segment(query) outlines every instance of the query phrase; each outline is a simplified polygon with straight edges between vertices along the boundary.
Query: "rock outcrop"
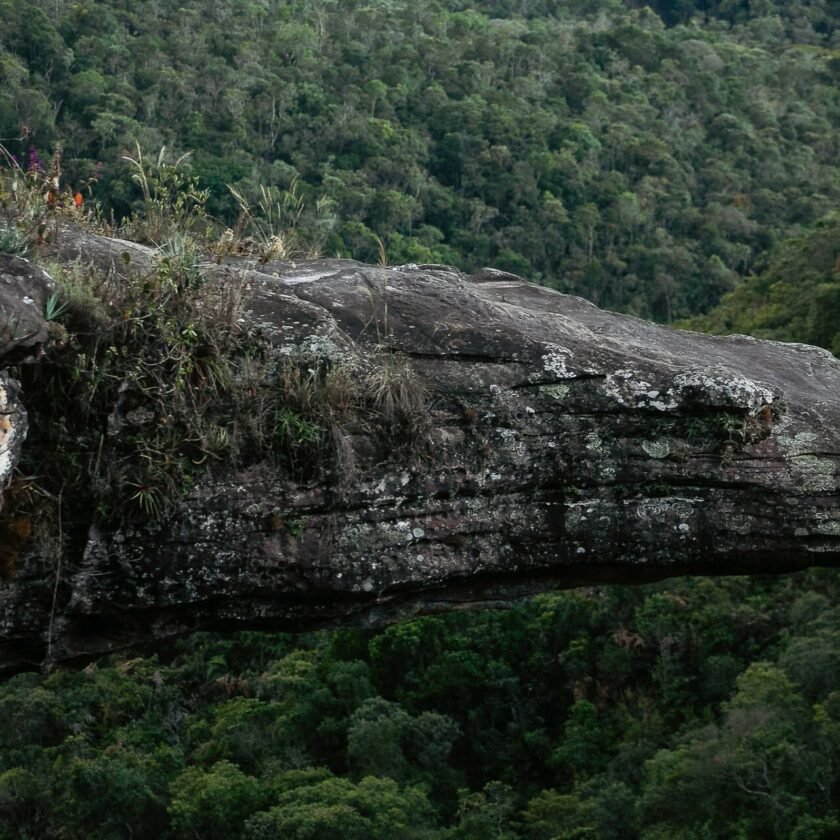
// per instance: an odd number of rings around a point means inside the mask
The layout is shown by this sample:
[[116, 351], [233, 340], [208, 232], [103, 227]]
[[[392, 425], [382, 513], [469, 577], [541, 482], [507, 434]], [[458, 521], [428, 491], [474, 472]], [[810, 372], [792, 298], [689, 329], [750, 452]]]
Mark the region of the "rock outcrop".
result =
[[19, 460], [27, 429], [26, 411], [19, 398], [18, 384], [2, 369], [35, 354], [48, 341], [49, 329], [44, 317], [47, 301], [53, 290], [53, 283], [46, 273], [22, 258], [0, 253], [0, 492], [7, 485]]
[[[474, 605], [502, 605], [539, 590], [596, 582], [642, 582], [670, 575], [788, 572], [817, 564], [840, 565], [840, 361], [819, 348], [677, 331], [610, 312], [489, 268], [468, 277], [448, 266], [373, 267], [340, 260], [256, 264], [231, 259], [204, 270], [245, 281], [244, 316], [282, 352], [305, 366], [344, 370], [348, 389], [354, 381], [374, 382], [375, 404], [389, 422], [411, 426], [404, 435], [388, 435], [386, 425], [350, 416], [335, 431], [341, 467], [305, 480], [280, 471], [269, 460], [236, 470], [209, 472], [185, 491], [165, 517], [109, 529], [91, 518], [71, 525], [84, 535], [61, 556], [21, 539], [0, 547], [6, 578], [0, 585], [0, 667], [9, 669], [73, 659], [205, 628], [304, 628], [342, 623], [385, 622], [410, 614]], [[58, 250], [117, 271], [142, 271], [152, 253], [143, 247], [75, 233]], [[42, 309], [47, 282], [29, 263], [7, 259], [0, 266], [2, 305], [29, 314], [29, 298]], [[46, 339], [45, 324], [19, 316], [20, 328], [0, 348], [18, 362], [24, 334], [29, 354]], [[18, 442], [26, 430], [15, 387], [4, 373], [2, 405], [18, 417]], [[18, 449], [6, 437], [6, 472]]]

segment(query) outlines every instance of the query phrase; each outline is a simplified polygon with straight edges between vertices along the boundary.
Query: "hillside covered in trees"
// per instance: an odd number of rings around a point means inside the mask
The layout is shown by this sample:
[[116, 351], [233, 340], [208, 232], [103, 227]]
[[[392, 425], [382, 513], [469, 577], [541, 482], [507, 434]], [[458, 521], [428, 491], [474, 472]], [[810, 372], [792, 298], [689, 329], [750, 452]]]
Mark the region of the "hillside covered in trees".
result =
[[[192, 189], [207, 189], [213, 236], [238, 226], [244, 204], [264, 213], [290, 255], [318, 251], [372, 260], [454, 263], [465, 270], [489, 263], [622, 311], [717, 332], [744, 331], [768, 338], [813, 342], [840, 354], [840, 4], [835, 0], [705, 0], [656, 3], [560, 0], [374, 0], [235, 0], [231, 2], [0, 0], [0, 141], [25, 167], [45, 167], [62, 148], [62, 189], [83, 192], [89, 208], [118, 223], [148, 208], [129, 157], [191, 153]], [[45, 675], [24, 672], [0, 684], [0, 840], [163, 838], [323, 840], [518, 840], [772, 838], [827, 840], [840, 836], [840, 581], [836, 570], [818, 569], [786, 578], [688, 579], [642, 587], [594, 587], [542, 596], [511, 610], [420, 618], [378, 631], [354, 629], [312, 634], [196, 634], [164, 650], [128, 653]], [[130, 232], [158, 244], [160, 231], [135, 218]], [[0, 220], [0, 249], [17, 241]]]
[[468, 270], [490, 264], [591, 299], [600, 305], [666, 321], [706, 311], [743, 276], [762, 269], [764, 255], [785, 237], [799, 234], [837, 206], [840, 187], [840, 50], [837, 0], [660, 3], [657, 14], [642, 3], [450, 0], [418, 4], [403, 0], [272, 2], [41, 0], [25, 4], [2, 0], [0, 7], [0, 140], [23, 161], [33, 146], [45, 160], [61, 143], [66, 183], [75, 190], [90, 181], [105, 212], [125, 216], [139, 197], [122, 156], [133, 153], [136, 141], [150, 155], [165, 146], [175, 155], [192, 151], [192, 170], [211, 192], [210, 210], [222, 224], [233, 224], [239, 208], [228, 184], [250, 203], [269, 203], [304, 246], [369, 261], [451, 263]]
[[299, 637], [276, 635], [194, 636], [159, 658], [128, 656], [50, 675], [21, 674], [0, 687], [0, 836], [7, 838], [231, 838], [305, 840], [498, 840], [570, 838], [833, 838], [838, 836], [838, 766], [840, 762], [840, 652], [837, 573], [819, 570], [784, 579], [688, 580], [654, 587], [587, 589], [541, 597], [515, 610], [413, 620], [377, 633], [350, 630]]

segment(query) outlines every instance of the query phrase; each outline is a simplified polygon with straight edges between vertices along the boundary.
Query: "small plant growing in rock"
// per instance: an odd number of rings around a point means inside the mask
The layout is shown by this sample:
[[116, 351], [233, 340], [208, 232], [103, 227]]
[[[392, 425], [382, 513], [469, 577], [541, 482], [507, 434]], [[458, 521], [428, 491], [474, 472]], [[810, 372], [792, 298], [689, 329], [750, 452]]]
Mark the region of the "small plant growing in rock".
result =
[[25, 254], [29, 247], [29, 242], [24, 232], [18, 229], [7, 221], [0, 221], [0, 252], [8, 254], [21, 256]]
[[239, 207], [239, 217], [234, 228], [228, 229], [213, 249], [219, 257], [236, 254], [255, 256], [261, 264], [271, 261], [317, 257], [334, 223], [329, 214], [329, 201], [322, 199], [316, 203], [315, 208], [321, 233], [315, 240], [307, 240], [301, 233], [302, 219], [307, 209], [297, 177], [293, 177], [287, 189], [267, 188], [261, 185], [255, 203], [250, 200], [241, 189], [228, 184], [229, 191]]
[[413, 372], [410, 367], [389, 353], [380, 353], [379, 365], [370, 372], [364, 382], [369, 400], [374, 413], [390, 436], [397, 441], [412, 442], [428, 424], [428, 400], [425, 388]]
[[167, 161], [166, 146], [162, 147], [155, 158], [151, 160], [144, 157], [141, 147], [137, 142], [134, 156], [126, 155], [122, 158], [130, 167], [132, 180], [140, 189], [142, 201], [141, 208], [123, 221], [122, 230], [125, 235], [140, 242], [161, 245], [176, 232], [182, 236], [189, 235], [206, 238], [211, 226], [206, 213], [206, 205], [210, 191], [199, 188], [198, 179], [188, 171], [189, 154], [182, 155], [172, 162]]

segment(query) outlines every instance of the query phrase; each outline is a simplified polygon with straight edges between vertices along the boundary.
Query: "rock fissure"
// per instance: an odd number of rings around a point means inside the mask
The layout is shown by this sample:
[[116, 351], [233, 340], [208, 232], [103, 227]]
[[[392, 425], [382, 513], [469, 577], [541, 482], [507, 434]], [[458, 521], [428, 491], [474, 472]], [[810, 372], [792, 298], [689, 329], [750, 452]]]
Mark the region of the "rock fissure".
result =
[[438, 353], [428, 352], [419, 352], [396, 347], [385, 347], [386, 351], [394, 355], [404, 356], [412, 359], [436, 361], [451, 361], [467, 363], [488, 363], [508, 365], [526, 365], [521, 359], [493, 354], [463, 353], [456, 350]]

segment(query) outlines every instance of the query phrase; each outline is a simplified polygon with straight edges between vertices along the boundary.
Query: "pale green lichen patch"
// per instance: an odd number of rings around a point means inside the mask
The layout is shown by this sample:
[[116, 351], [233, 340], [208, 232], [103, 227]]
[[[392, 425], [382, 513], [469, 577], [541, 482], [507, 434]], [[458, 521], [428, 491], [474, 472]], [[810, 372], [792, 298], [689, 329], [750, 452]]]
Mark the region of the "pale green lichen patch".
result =
[[569, 349], [553, 344], [547, 343], [545, 347], [546, 352], [542, 357], [543, 370], [559, 379], [567, 379], [576, 377], [576, 373], [568, 368], [572, 358], [572, 354]]
[[607, 397], [625, 407], [641, 408], [664, 412], [671, 412], [679, 406], [674, 398], [672, 389], [666, 389], [658, 388], [644, 378], [640, 372], [630, 369], [619, 369], [605, 378], [604, 391]]
[[595, 431], [587, 433], [585, 440], [585, 445], [588, 451], [604, 454], [603, 442], [599, 435]]
[[556, 384], [551, 384], [549, 385], [544, 385], [539, 387], [539, 393], [549, 398], [559, 401], [566, 399], [570, 393], [570, 389], [568, 385]]
[[791, 437], [786, 435], [781, 437], [780, 441], [785, 447], [791, 455], [799, 455], [806, 454], [812, 451], [817, 440], [817, 435], [812, 432], [800, 432]]
[[653, 521], [659, 522], [664, 518], [670, 519], [678, 524], [686, 524], [693, 516], [695, 512], [695, 505], [703, 500], [683, 497], [658, 497], [632, 500], [626, 500], [625, 504], [630, 512], [634, 513], [636, 517], [644, 522]]
[[840, 537], [840, 519], [837, 515], [830, 513], [818, 511], [815, 516], [816, 522], [812, 527], [813, 532], [821, 535], [834, 536]]
[[658, 386], [652, 383], [641, 372], [631, 369], [618, 369], [606, 378], [604, 387], [606, 395], [623, 406], [649, 409], [665, 413], [673, 411], [683, 404], [703, 405], [713, 408], [734, 408], [748, 410], [756, 410], [774, 401], [778, 396], [770, 386], [749, 379], [722, 366], [693, 367], [680, 372], [673, 379], [669, 387]]
[[677, 374], [673, 380], [674, 392], [680, 399], [697, 404], [721, 408], [739, 408], [754, 410], [772, 403], [778, 396], [768, 385], [751, 380], [722, 366], [709, 366], [688, 369]]
[[836, 492], [838, 484], [838, 475], [840, 468], [835, 460], [815, 455], [806, 454], [791, 456], [791, 463], [794, 469], [803, 477], [803, 487], [810, 492], [831, 493]]
[[642, 448], [651, 458], [660, 459], [665, 459], [671, 452], [670, 443], [666, 440], [645, 440], [640, 443]]
[[314, 334], [305, 337], [301, 341], [291, 344], [284, 344], [276, 350], [280, 356], [284, 356], [299, 363], [315, 363], [325, 360], [335, 364], [348, 364], [355, 361], [355, 356], [337, 344], [329, 337]]

